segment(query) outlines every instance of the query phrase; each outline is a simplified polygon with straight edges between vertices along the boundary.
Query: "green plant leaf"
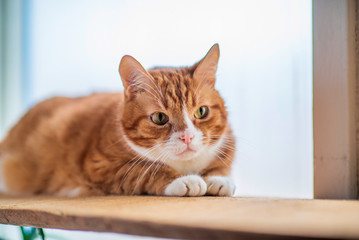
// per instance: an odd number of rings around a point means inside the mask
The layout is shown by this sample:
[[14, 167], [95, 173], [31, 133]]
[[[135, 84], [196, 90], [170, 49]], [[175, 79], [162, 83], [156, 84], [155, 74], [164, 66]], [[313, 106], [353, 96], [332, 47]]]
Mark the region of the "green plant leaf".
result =
[[45, 240], [45, 236], [44, 232], [42, 228], [26, 227], [20, 226], [22, 227], [20, 227], [23, 239], [24, 240], [34, 240], [38, 238]]

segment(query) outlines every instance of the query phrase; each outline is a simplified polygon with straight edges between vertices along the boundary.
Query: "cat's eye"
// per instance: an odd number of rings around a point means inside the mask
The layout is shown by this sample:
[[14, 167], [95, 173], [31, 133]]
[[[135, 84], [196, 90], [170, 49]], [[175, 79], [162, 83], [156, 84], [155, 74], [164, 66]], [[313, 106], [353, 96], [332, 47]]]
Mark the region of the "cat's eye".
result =
[[151, 119], [155, 124], [159, 125], [163, 125], [167, 123], [169, 119], [169, 117], [165, 114], [161, 112], [156, 112], [151, 115]]
[[201, 119], [205, 118], [208, 114], [209, 109], [208, 108], [207, 106], [201, 106], [194, 114], [195, 118], [200, 119]]

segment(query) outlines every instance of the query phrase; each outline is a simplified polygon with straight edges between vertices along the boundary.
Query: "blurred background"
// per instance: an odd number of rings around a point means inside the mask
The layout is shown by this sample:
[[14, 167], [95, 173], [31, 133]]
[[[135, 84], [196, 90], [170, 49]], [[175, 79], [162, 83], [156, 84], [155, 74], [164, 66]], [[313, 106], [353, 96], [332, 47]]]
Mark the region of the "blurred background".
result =
[[226, 102], [232, 127], [237, 138], [238, 148], [233, 174], [238, 187], [236, 195], [296, 198], [313, 198], [312, 87], [312, 2], [308, 0], [233, 1], [191, 0], [174, 1], [156, 0], [131, 1], [121, 0], [0, 0], [1, 26], [0, 49], [1, 53], [0, 106], [0, 133], [2, 137], [24, 112], [38, 102], [54, 95], [79, 96], [94, 92], [119, 91], [123, 89], [118, 72], [118, 67], [121, 57], [126, 54], [132, 55], [147, 68], [160, 65], [173, 66], [191, 65], [202, 58], [214, 43], [219, 43], [221, 52], [216, 85]]

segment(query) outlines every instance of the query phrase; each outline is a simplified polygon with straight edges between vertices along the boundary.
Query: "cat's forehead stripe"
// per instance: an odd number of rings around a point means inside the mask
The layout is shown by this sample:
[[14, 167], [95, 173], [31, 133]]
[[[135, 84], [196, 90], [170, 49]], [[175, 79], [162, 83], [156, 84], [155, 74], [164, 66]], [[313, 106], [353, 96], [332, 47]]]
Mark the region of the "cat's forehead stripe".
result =
[[[193, 105], [194, 105], [195, 98], [191, 94], [191, 90], [192, 74], [190, 70], [186, 68], [178, 69], [170, 69], [166, 68], [164, 69], [156, 68], [149, 71], [157, 83], [164, 96], [163, 103], [166, 109], [176, 107], [180, 107], [181, 103], [185, 101]], [[191, 100], [191, 102], [187, 101]]]

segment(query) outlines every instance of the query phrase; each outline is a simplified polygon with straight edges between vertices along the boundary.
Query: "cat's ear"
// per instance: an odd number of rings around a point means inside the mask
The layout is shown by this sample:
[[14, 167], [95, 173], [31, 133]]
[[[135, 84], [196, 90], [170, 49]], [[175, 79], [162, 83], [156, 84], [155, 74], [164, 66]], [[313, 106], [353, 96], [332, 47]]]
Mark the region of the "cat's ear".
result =
[[196, 68], [195, 69], [193, 75], [194, 79], [195, 79], [199, 81], [203, 81], [207, 82], [212, 86], [214, 86], [216, 78], [216, 74], [219, 57], [219, 46], [216, 42], [211, 48], [203, 59], [192, 67]]
[[141, 84], [145, 82], [151, 82], [151, 78], [152, 78], [150, 75], [136, 59], [131, 56], [127, 55], [125, 55], [121, 60], [119, 68], [119, 72], [125, 89], [125, 93], [126, 97], [131, 98], [135, 97], [136, 92], [137, 92], [142, 89], [141, 88]]

